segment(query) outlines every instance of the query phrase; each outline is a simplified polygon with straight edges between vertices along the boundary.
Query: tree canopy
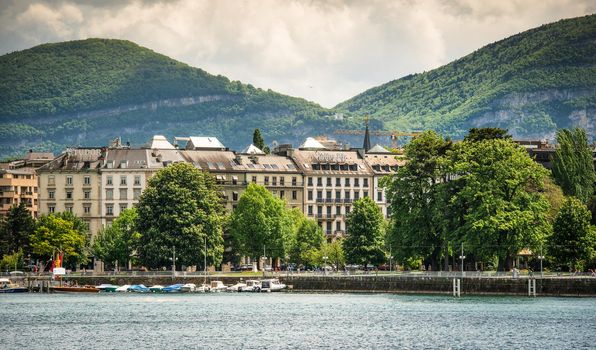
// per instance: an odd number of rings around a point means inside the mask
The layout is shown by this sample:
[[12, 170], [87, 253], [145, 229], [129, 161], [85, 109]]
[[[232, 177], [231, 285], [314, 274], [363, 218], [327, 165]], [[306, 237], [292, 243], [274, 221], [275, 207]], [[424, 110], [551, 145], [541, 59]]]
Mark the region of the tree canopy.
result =
[[553, 175], [556, 181], [561, 187], [566, 195], [575, 196], [585, 204], [590, 200], [594, 193], [594, 184], [596, 181], [592, 152], [589, 146], [585, 129], [577, 128], [573, 130], [563, 129], [557, 131], [557, 141], [559, 145], [556, 151], [553, 161]]
[[74, 267], [87, 262], [88, 252], [88, 234], [85, 223], [79, 218], [67, 212], [52, 214], [42, 216], [38, 219], [34, 233], [30, 236], [30, 240], [33, 253], [37, 254], [46, 259], [54, 257], [56, 253], [63, 253], [64, 265]]
[[141, 235], [137, 230], [138, 216], [136, 208], [129, 208], [120, 213], [111, 225], [102, 229], [95, 238], [91, 246], [94, 256], [102, 261], [120, 264], [125, 264], [132, 259], [132, 255], [138, 247]]
[[[190, 164], [184, 163], [175, 163], [159, 171], [149, 180], [137, 206], [138, 216], [137, 228], [141, 235], [138, 251], [140, 263], [150, 268], [155, 268], [172, 265], [171, 257], [173, 257], [175, 248], [176, 262], [177, 266], [203, 265], [203, 258], [207, 255], [207, 264], [218, 265], [221, 261], [223, 253], [223, 247], [222, 226], [225, 214], [221, 201], [219, 189], [212, 175], [198, 170]], [[207, 252], [205, 252], [205, 238], [207, 243]]]
[[11, 206], [6, 217], [0, 219], [0, 256], [19, 251], [19, 249], [23, 249], [25, 254], [30, 253], [29, 240], [30, 235], [34, 232], [35, 226], [35, 222], [30, 212], [23, 201], [20, 204]]
[[347, 216], [346, 226], [348, 235], [343, 241], [343, 248], [346, 261], [355, 264], [361, 264], [366, 267], [370, 264], [376, 265], [385, 261], [385, 254], [383, 249], [385, 240], [385, 226], [383, 214], [375, 202], [369, 197], [364, 197], [354, 202], [353, 210]]

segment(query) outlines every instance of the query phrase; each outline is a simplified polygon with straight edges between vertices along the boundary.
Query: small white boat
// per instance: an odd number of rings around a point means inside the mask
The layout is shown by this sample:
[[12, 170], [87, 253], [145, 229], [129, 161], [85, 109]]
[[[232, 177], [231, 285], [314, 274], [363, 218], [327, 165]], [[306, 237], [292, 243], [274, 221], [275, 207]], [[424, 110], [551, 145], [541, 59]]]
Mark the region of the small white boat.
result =
[[196, 288], [196, 285], [192, 283], [188, 283], [181, 286], [181, 292], [195, 292]]
[[201, 286], [196, 287], [195, 292], [203, 293], [205, 292], [209, 292], [210, 290], [210, 285], [208, 284], [202, 283]]
[[150, 287], [149, 286], [150, 291], [154, 293], [159, 293], [163, 292], [164, 286], [160, 285], [154, 285]]
[[227, 289], [227, 288], [223, 283], [222, 281], [211, 281], [210, 286], [210, 291], [213, 292], [219, 292], [226, 291]]
[[128, 289], [132, 286], [130, 285], [125, 285], [121, 286], [115, 289], [115, 292], [128, 292]]
[[261, 281], [257, 280], [246, 280], [246, 286], [243, 287], [238, 291], [243, 292], [256, 292], [260, 291], [261, 287]]
[[227, 291], [230, 292], [239, 292], [243, 289], [242, 288], [246, 287], [246, 283], [242, 282], [240, 282], [228, 287], [227, 286]]
[[111, 284], [100, 284], [100, 285], [96, 287], [100, 292], [114, 292], [119, 286]]
[[261, 291], [264, 292], [272, 292], [279, 291], [287, 287], [286, 286], [286, 285], [282, 283], [277, 279], [267, 279], [262, 281], [261, 282]]

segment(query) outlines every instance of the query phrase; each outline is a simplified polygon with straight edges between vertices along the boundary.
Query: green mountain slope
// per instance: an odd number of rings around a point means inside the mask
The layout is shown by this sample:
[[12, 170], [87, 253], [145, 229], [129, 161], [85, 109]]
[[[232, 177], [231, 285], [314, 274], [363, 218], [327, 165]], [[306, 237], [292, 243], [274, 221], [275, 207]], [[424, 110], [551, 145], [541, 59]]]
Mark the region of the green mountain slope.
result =
[[210, 135], [218, 136], [229, 147], [240, 149], [251, 142], [253, 128], [260, 127], [268, 141], [292, 142], [311, 134], [313, 128], [328, 126], [331, 122], [328, 116], [331, 112], [313, 103], [229, 80], [222, 76], [214, 76], [127, 41], [99, 39], [40, 45], [31, 49], [0, 56], [0, 156], [17, 154], [27, 148], [48, 149], [58, 152], [69, 145], [103, 145], [117, 136], [134, 144], [143, 144], [152, 134], [163, 134], [167, 136]]
[[596, 15], [584, 17], [563, 20], [524, 32], [484, 47], [467, 56], [432, 71], [408, 76], [368, 90], [336, 106], [339, 110], [361, 114], [368, 113], [371, 117], [383, 122], [386, 129], [434, 129], [456, 137], [461, 137], [469, 127], [494, 126], [506, 128], [517, 138], [552, 138], [556, 127], [583, 126], [593, 138], [596, 134]]

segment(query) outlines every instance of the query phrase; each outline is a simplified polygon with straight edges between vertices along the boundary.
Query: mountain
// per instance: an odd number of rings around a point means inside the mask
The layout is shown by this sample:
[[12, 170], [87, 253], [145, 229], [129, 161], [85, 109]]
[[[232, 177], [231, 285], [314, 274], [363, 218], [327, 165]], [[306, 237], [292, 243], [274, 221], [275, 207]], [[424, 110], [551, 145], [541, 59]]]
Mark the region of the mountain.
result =
[[592, 138], [596, 137], [596, 14], [583, 17], [563, 20], [524, 32], [486, 46], [460, 59], [432, 71], [407, 76], [368, 90], [336, 106], [338, 110], [359, 114], [366, 114], [383, 123], [385, 129], [434, 129], [456, 138], [461, 137], [471, 127], [495, 126], [507, 129], [517, 138], [554, 138], [555, 129], [577, 126], [585, 127]]
[[121, 135], [123, 141], [139, 145], [144, 143], [154, 134], [173, 136], [208, 135], [218, 137], [230, 148], [241, 149], [251, 143], [253, 129], [260, 127], [267, 141], [295, 142], [333, 124], [342, 124], [329, 117], [332, 112], [308, 101], [257, 88], [191, 67], [128, 41], [99, 39], [84, 40], [42, 45], [29, 49], [0, 56], [0, 156], [17, 155], [29, 148], [61, 151], [67, 146], [80, 145], [84, 146], [105, 145], [112, 139]]

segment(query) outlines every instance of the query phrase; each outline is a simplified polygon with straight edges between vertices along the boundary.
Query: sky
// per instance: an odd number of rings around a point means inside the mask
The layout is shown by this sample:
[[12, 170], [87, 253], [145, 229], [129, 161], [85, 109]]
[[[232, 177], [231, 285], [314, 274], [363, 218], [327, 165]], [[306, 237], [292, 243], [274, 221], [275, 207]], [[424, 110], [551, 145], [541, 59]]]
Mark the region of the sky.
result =
[[126, 39], [193, 66], [259, 87], [314, 101], [325, 107], [331, 107], [370, 88], [407, 75], [431, 70], [474, 51], [485, 45], [526, 30], [561, 19], [596, 13], [596, 0], [378, 0], [329, 1], [301, 0], [145, 0], [70, 1], [66, 0], [31, 1], [27, 0], [0, 0], [0, 54], [26, 49], [42, 43], [82, 39], [94, 37]]

